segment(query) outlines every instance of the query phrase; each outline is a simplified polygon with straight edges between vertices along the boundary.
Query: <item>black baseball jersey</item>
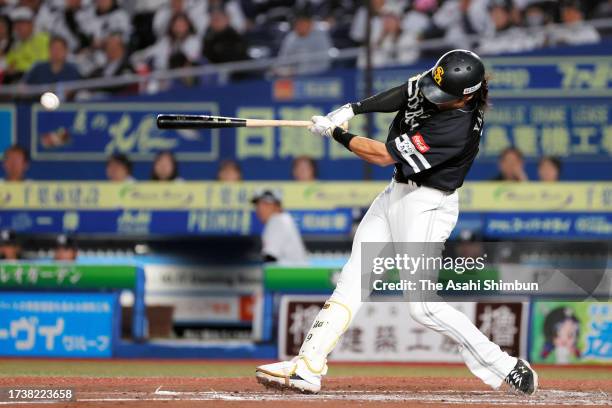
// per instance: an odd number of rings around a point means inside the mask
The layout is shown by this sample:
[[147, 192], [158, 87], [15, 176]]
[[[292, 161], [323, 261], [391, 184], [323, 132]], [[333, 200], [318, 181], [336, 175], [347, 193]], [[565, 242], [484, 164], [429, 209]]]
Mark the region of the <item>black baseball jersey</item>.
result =
[[[390, 126], [386, 146], [389, 153], [396, 160], [394, 178], [400, 182], [413, 181], [418, 184], [446, 191], [453, 191], [461, 186], [478, 152], [484, 117], [483, 111], [476, 108], [476, 103], [468, 104], [465, 108], [440, 111], [436, 106], [425, 99], [419, 90], [417, 84], [419, 76], [417, 75], [401, 86], [402, 103], [398, 103], [399, 87], [394, 91], [387, 91], [387, 95], [381, 94], [352, 106], [360, 113], [371, 109], [376, 101], [384, 101], [383, 105], [399, 108], [398, 112]], [[388, 103], [391, 99], [391, 95], [395, 95], [393, 104]]]

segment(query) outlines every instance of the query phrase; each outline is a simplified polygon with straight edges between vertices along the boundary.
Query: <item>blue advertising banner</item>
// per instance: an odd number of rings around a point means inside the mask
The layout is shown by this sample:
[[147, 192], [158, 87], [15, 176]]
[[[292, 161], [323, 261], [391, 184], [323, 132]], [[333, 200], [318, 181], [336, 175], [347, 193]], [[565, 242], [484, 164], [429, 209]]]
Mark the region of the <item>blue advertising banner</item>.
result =
[[[156, 210], [78, 211], [4, 211], [0, 221], [0, 228], [9, 228], [30, 233], [57, 233], [68, 232], [84, 234], [93, 233], [105, 234], [162, 235], [255, 235], [261, 232], [262, 226], [251, 211], [229, 209], [225, 210], [211, 210], [164, 211]], [[484, 214], [466, 213], [460, 214], [454, 236], [466, 229], [479, 233], [490, 239], [531, 238], [612, 239], [612, 215], [608, 213], [523, 213], [519, 212]], [[352, 209], [338, 209], [336, 210], [290, 210], [302, 234], [349, 234], [352, 224]]]
[[522, 101], [501, 101], [485, 115], [487, 122], [481, 143], [480, 161], [495, 161], [502, 150], [510, 146], [514, 146], [520, 149], [526, 158], [535, 160], [543, 156], [554, 156], [560, 158], [563, 162], [598, 161], [612, 171], [612, 128], [610, 120], [612, 116], [612, 106], [608, 100], [588, 100], [571, 98], [554, 101], [542, 99], [533, 99], [527, 104]]
[[[0, 229], [5, 228], [32, 233], [59, 233], [66, 232], [83, 234], [180, 235], [254, 235], [260, 233], [262, 228], [253, 211], [237, 209], [222, 210], [218, 209], [184, 210], [126, 210], [96, 211], [88, 210], [66, 211], [59, 210], [29, 211], [2, 211], [0, 218]], [[289, 212], [294, 218], [301, 232], [305, 234], [349, 234], [352, 224], [352, 213], [350, 209], [338, 209], [334, 210], [293, 210]]]
[[493, 213], [484, 215], [483, 234], [490, 239], [533, 238], [566, 238], [606, 240], [612, 238], [612, 213], [594, 213], [590, 214], [570, 213], [522, 213], [518, 212], [509, 214]]
[[15, 109], [14, 105], [10, 105], [0, 104], [0, 155], [8, 147], [15, 143], [16, 139], [16, 118]]
[[74, 104], [64, 104], [58, 109], [52, 112], [34, 106], [32, 110], [32, 123], [33, 135], [31, 156], [34, 160], [81, 161], [105, 161], [112, 153], [125, 153], [133, 160], [151, 160], [156, 152], [167, 150], [174, 151], [179, 160], [186, 161], [202, 160], [207, 161], [219, 159], [219, 130], [211, 130], [207, 135], [191, 130], [158, 130], [156, 124], [156, 112], [166, 112], [193, 114], [218, 115], [218, 106], [215, 102], [204, 103], [180, 104], [157, 103], [123, 104], [117, 103], [95, 104], [82, 103]]
[[116, 323], [118, 299], [118, 294], [43, 293], [37, 292], [23, 293], [3, 292], [0, 297], [0, 355], [7, 356], [68, 357], [111, 357], [118, 327]]
[[[488, 57], [483, 59], [490, 78], [489, 83], [490, 95], [494, 98], [593, 97], [609, 97], [612, 86], [612, 77], [608, 74], [612, 64], [612, 58], [608, 55], [591, 55], [587, 56], [575, 56], [562, 58], [547, 56], [503, 57]], [[430, 68], [427, 64], [412, 67], [375, 70], [374, 81], [374, 92], [379, 92], [404, 81], [411, 76]], [[358, 95], [364, 96], [361, 86]], [[362, 79], [359, 83], [365, 83]]]

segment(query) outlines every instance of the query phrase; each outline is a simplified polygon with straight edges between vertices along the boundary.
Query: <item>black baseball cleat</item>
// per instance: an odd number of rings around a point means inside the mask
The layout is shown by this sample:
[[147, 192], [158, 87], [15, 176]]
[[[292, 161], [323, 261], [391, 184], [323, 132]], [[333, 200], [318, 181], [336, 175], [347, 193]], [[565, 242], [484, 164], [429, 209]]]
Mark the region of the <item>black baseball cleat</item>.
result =
[[533, 395], [536, 391], [538, 387], [538, 375], [531, 367], [528, 362], [519, 358], [515, 366], [504, 380], [513, 389], [527, 395]]

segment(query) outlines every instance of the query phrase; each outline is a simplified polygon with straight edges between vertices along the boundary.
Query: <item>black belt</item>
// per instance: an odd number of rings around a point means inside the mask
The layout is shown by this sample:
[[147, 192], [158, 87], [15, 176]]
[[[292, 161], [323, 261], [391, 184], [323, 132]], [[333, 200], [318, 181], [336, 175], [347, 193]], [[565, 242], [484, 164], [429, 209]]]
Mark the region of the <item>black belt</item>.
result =
[[399, 172], [396, 171], [393, 176], [393, 180], [398, 183], [403, 184], [413, 184], [419, 187], [424, 186], [422, 187], [427, 187], [435, 189], [441, 191], [446, 194], [451, 194], [456, 191], [454, 190], [448, 190], [433, 186], [423, 183], [417, 182], [398, 174]]
[[406, 184], [414, 184], [419, 187], [423, 184], [420, 183], [409, 179], [410, 178], [405, 177], [402, 175], [397, 171], [395, 171], [393, 175], [393, 181], [394, 179], [397, 183]]

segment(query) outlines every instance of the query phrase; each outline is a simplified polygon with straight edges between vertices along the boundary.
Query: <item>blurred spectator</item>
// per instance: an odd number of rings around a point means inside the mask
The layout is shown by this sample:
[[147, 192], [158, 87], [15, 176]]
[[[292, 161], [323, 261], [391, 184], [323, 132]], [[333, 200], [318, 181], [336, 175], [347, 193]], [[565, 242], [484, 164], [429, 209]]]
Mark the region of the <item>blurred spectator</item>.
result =
[[508, 147], [502, 151], [498, 159], [498, 163], [499, 175], [493, 180], [504, 181], [527, 181], [528, 178], [524, 169], [524, 160], [522, 152], [518, 149], [513, 147]]
[[[188, 59], [183, 53], [179, 52], [174, 54], [170, 57], [168, 69], [189, 68], [194, 66], [198, 64]], [[200, 83], [200, 77], [194, 76], [182, 76], [179, 78], [175, 78], [172, 82], [174, 85], [187, 87], [191, 87], [196, 85]]]
[[68, 52], [68, 48], [66, 40], [60, 37], [52, 37], [49, 44], [49, 62], [38, 62], [25, 76], [25, 82], [29, 84], [42, 84], [55, 83], [59, 82], [77, 80], [81, 78], [77, 66], [71, 62], [67, 62]]
[[33, 17], [34, 18], [32, 11], [26, 7], [18, 7], [11, 12], [11, 17], [14, 27], [15, 40], [6, 58], [7, 66], [7, 74], [5, 77], [5, 82], [13, 82], [20, 79], [22, 75], [26, 72], [37, 62], [48, 60], [49, 38], [48, 34], [43, 32], [34, 33]]
[[[383, 31], [383, 19], [382, 17], [385, 12], [400, 12], [403, 10], [394, 10], [390, 9], [385, 0], [369, 0], [372, 15], [371, 22], [371, 34], [372, 38], [380, 37], [380, 35]], [[366, 40], [367, 14], [368, 14], [367, 5], [362, 5], [355, 13], [351, 27], [350, 36], [352, 40], [360, 44], [364, 44]]]
[[198, 34], [202, 34], [204, 31], [204, 9], [200, 6], [198, 8], [193, 0], [166, 0], [166, 4], [162, 7], [158, 8], [154, 15], [153, 24], [153, 30], [157, 38], [160, 39], [167, 35], [173, 15], [182, 14], [187, 15]]
[[157, 154], [154, 160], [152, 169], [151, 180], [160, 181], [175, 181], [180, 179], [178, 175], [178, 163], [173, 153], [169, 151], [164, 151]]
[[124, 2], [123, 6], [127, 9], [130, 14], [138, 14], [155, 12], [163, 7], [165, 7], [169, 0], [129, 0], [131, 1]]
[[63, 5], [61, 0], [20, 0], [21, 5], [30, 8], [32, 11], [34, 16], [34, 27], [36, 32], [47, 32], [51, 34], [58, 14], [59, 14]]
[[355, 9], [356, 2], [352, 0], [296, 0], [294, 7], [300, 8], [309, 6], [312, 11], [313, 15], [317, 19], [326, 21], [332, 26], [350, 24], [351, 19]]
[[[416, 36], [409, 32], [404, 32], [400, 18], [398, 14], [391, 12], [387, 12], [382, 15], [382, 30], [376, 37], [372, 35], [372, 63], [375, 67], [396, 65], [403, 64], [409, 64], [415, 62], [419, 56], [419, 49], [416, 43], [417, 41]], [[360, 66], [365, 66], [365, 55], [361, 57], [359, 62]]]
[[107, 39], [111, 35], [121, 35], [124, 44], [128, 44], [132, 30], [131, 21], [127, 12], [123, 9], [119, 7], [117, 0], [95, 0], [95, 8], [89, 9], [87, 14], [84, 18], [86, 19], [86, 28], [88, 32], [93, 38], [94, 46], [98, 48], [103, 47]]
[[[49, 9], [48, 5], [52, 5], [55, 0], [13, 0], [13, 4], [15, 4], [15, 7], [25, 7], [32, 11], [32, 21], [34, 24], [34, 32], [44, 31], [48, 31], [50, 26], [48, 23]], [[44, 24], [39, 24], [39, 20], [43, 23]]]
[[[418, 37], [430, 24], [430, 17], [424, 13], [414, 11], [409, 13], [402, 19], [404, 8], [403, 4], [382, 0], [369, 0], [372, 14], [371, 25], [372, 60], [374, 66], [394, 65], [404, 63], [411, 63], [419, 57], [419, 50], [416, 44]], [[358, 9], [353, 18], [349, 35], [352, 40], [359, 44], [364, 45], [366, 40], [367, 8], [364, 4]], [[360, 56], [358, 61], [359, 67], [365, 67], [365, 50]], [[436, 1], [432, 0], [435, 6]]]
[[56, 245], [54, 253], [54, 261], [76, 261], [78, 254], [78, 248], [75, 239], [66, 235], [61, 234], [56, 239]]
[[269, 262], [288, 263], [292, 264], [299, 263], [305, 263], [307, 260], [306, 250], [298, 228], [291, 215], [284, 211], [282, 207], [282, 199], [280, 193], [272, 190], [263, 190], [257, 192], [252, 199], [258, 219], [265, 225], [262, 234], [262, 256], [265, 262]]
[[107, 179], [114, 182], [130, 182], [135, 181], [132, 175], [132, 163], [129, 159], [127, 155], [119, 153], [113, 155], [107, 160], [106, 169]]
[[248, 25], [252, 28], [268, 25], [272, 23], [282, 21], [286, 22], [295, 9], [300, 9], [309, 1], [293, 0], [239, 0], [241, 9], [248, 20]]
[[612, 0], [608, 0], [606, 1], [604, 0], [599, 2], [594, 11], [593, 16], [596, 18], [607, 18], [612, 17]]
[[222, 161], [219, 166], [217, 174], [217, 180], [225, 182], [237, 182], [242, 181], [242, 172], [240, 167], [238, 163], [233, 160], [228, 159]]
[[549, 0], [547, 1], [535, 1], [527, 4], [523, 12], [524, 16], [523, 20], [526, 27], [531, 28], [535, 28], [542, 27], [554, 22], [554, 7], [556, 7], [555, 2]]
[[[438, 8], [439, 4], [438, 0], [414, 0], [406, 11], [402, 20], [402, 27], [405, 32], [408, 32], [420, 37], [432, 28], [433, 20], [438, 14], [444, 15], [452, 13], [443, 13], [444, 6], [448, 4], [456, 4], [452, 11], [455, 19], [461, 16], [458, 5], [457, 6], [458, 0], [450, 0], [443, 3], [441, 9]], [[442, 19], [441, 22], [449, 26], [452, 24]]]
[[[363, 1], [345, 0], [30, 0], [0, 0], [0, 14], [10, 15], [15, 21], [0, 16], [0, 72], [5, 83], [15, 82], [37, 62], [46, 61], [48, 35], [65, 38], [69, 51], [68, 61], [75, 60], [82, 76], [89, 77], [94, 70], [103, 71], [114, 64], [106, 60], [107, 40], [111, 35], [121, 35], [126, 59], [131, 51], [153, 46], [149, 58], [154, 68], [190, 67], [199, 64], [202, 56], [214, 64], [248, 59], [247, 49], [254, 56], [268, 55], [280, 47], [280, 57], [302, 55], [300, 62], [287, 64], [276, 71], [281, 74], [304, 74], [321, 72], [330, 66], [330, 59], [324, 52], [332, 47], [331, 36], [337, 46], [349, 46], [356, 42], [363, 44], [365, 40], [367, 11]], [[371, 34], [374, 66], [382, 66], [409, 63], [419, 56], [418, 42], [424, 39], [441, 37], [449, 47], [472, 48], [474, 40], [468, 36], [476, 33], [481, 39], [477, 51], [486, 54], [527, 51], [549, 44], [585, 44], [599, 41], [600, 35], [584, 18], [612, 15], [612, 0], [375, 0], [368, 0], [372, 10], [372, 29]], [[293, 30], [279, 43], [294, 10]], [[203, 78], [188, 78], [180, 84], [192, 85]], [[182, 37], [186, 20], [190, 22], [187, 38]], [[564, 23], [564, 27], [548, 26], [554, 20]], [[303, 56], [308, 52], [323, 53], [315, 58]], [[174, 28], [173, 23], [178, 15], [182, 15]], [[241, 35], [248, 27], [249, 36]], [[243, 9], [250, 17], [247, 23]]]
[[539, 180], [545, 182], [554, 182], [559, 181], [560, 177], [561, 167], [561, 162], [557, 157], [546, 156], [541, 158], [538, 164], [538, 172]]
[[294, 180], [299, 181], [315, 181], [317, 178], [317, 168], [315, 160], [310, 157], [306, 156], [299, 156], [294, 159], [292, 165], [292, 176]]
[[[171, 59], [177, 55], [182, 55], [191, 64], [196, 63], [200, 58], [202, 51], [202, 41], [200, 37], [196, 35], [195, 29], [187, 15], [183, 13], [178, 13], [173, 16], [170, 22], [168, 32], [164, 37], [159, 40], [152, 46], [135, 54], [132, 59], [135, 61], [152, 60], [152, 65], [155, 70], [164, 70], [169, 68]], [[180, 67], [188, 65], [184, 62]]]
[[212, 11], [216, 9], [221, 9], [228, 16], [231, 26], [240, 33], [244, 33], [247, 28], [247, 21], [242, 8], [242, 1], [238, 0], [199, 0], [203, 2], [204, 16], [204, 33], [210, 24], [210, 23], [207, 17], [211, 17]]
[[[18, 5], [21, 6], [29, 8], [33, 12], [35, 16], [36, 15], [45, 1], [46, 0], [17, 0]], [[53, 0], [50, 1], [53, 2]]]
[[[4, 15], [0, 15], [0, 72], [6, 68], [6, 56], [11, 47], [12, 43], [12, 27], [10, 19]], [[1, 77], [0, 82], [2, 82]]]
[[[430, 27], [427, 33], [427, 37], [443, 36], [446, 42], [453, 47], [460, 48], [472, 48], [472, 41], [467, 38], [468, 35], [480, 34], [483, 35], [491, 28], [491, 22], [487, 10], [488, 0], [448, 0], [441, 3], [440, 9], [434, 10], [432, 17], [434, 28]], [[437, 0], [416, 0], [413, 7], [423, 11], [431, 13], [431, 3], [437, 4]], [[404, 20], [405, 27], [409, 22], [408, 18]]]
[[4, 15], [8, 15], [15, 5], [16, 2], [13, 0], [0, 0], [0, 14]]
[[11, 230], [7, 229], [0, 231], [0, 259], [5, 260], [17, 260], [22, 259], [21, 248], [16, 236], [15, 232]]
[[600, 41], [600, 36], [597, 30], [589, 24], [584, 22], [584, 17], [580, 2], [576, 0], [562, 0], [560, 6], [560, 13], [561, 21], [564, 25], [560, 27], [556, 27], [551, 31], [550, 38], [550, 43], [553, 45], [561, 44], [576, 45], [596, 43]]
[[248, 60], [247, 49], [247, 43], [244, 37], [230, 25], [229, 19], [226, 13], [220, 9], [216, 9], [210, 13], [210, 24], [204, 37], [204, 55], [209, 62], [214, 63], [220, 63], [236, 61]]
[[[104, 54], [103, 61], [99, 66], [90, 76], [94, 78], [99, 77], [113, 77], [121, 75], [133, 73], [134, 71], [127, 59], [126, 46], [123, 41], [122, 35], [118, 34], [111, 34], [106, 40], [104, 46]], [[107, 87], [101, 91], [113, 93], [127, 92], [132, 87], [128, 86], [118, 86], [114, 87]]]
[[4, 181], [14, 182], [25, 181], [25, 175], [29, 167], [29, 152], [24, 148], [15, 144], [4, 151], [3, 159]]
[[492, 30], [480, 41], [477, 52], [484, 54], [493, 54], [519, 52], [527, 51], [544, 45], [545, 38], [543, 30], [538, 36], [533, 33], [529, 33], [515, 25], [513, 16], [514, 10], [511, 0], [491, 0], [489, 7], [489, 15], [493, 25]]
[[53, 22], [53, 26], [50, 32], [65, 39], [71, 52], [78, 52], [85, 48], [91, 46], [93, 39], [93, 33], [91, 29], [88, 25], [92, 12], [89, 8], [83, 7], [83, 0], [64, 0], [64, 7], [57, 13]]
[[128, 12], [132, 17], [132, 22], [133, 30], [130, 43], [131, 49], [137, 50], [145, 48], [155, 43], [156, 37], [153, 31], [153, 21], [155, 12], [167, 4], [167, 0], [130, 0], [132, 1], [123, 2], [122, 6], [125, 7]]
[[164, 35], [166, 31], [172, 16], [178, 13], [184, 13], [188, 15], [192, 22], [198, 35], [201, 36], [205, 33], [210, 23], [211, 14], [214, 9], [222, 9], [228, 17], [231, 25], [239, 32], [243, 32], [246, 28], [246, 20], [239, 1], [233, 0], [168, 0], [167, 5], [156, 12], [153, 23], [153, 29], [158, 38]]
[[299, 57], [297, 61], [290, 63], [278, 63], [281, 65], [277, 69], [277, 73], [281, 75], [299, 75], [320, 73], [328, 69], [331, 65], [331, 60], [327, 53], [332, 47], [331, 39], [327, 31], [316, 27], [310, 11], [306, 8], [297, 11], [295, 17], [293, 24], [293, 30], [286, 35], [282, 42], [278, 56], [280, 59], [290, 57]]

